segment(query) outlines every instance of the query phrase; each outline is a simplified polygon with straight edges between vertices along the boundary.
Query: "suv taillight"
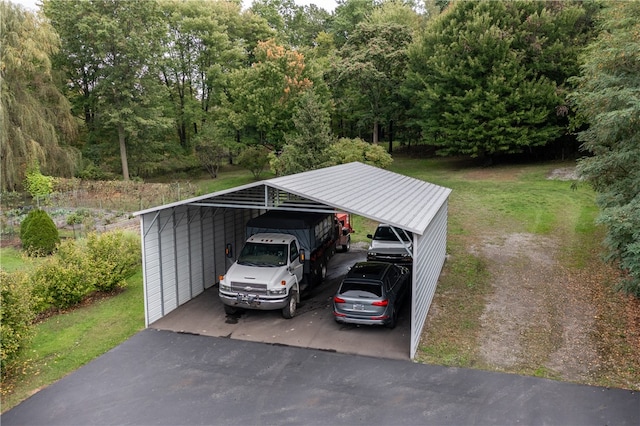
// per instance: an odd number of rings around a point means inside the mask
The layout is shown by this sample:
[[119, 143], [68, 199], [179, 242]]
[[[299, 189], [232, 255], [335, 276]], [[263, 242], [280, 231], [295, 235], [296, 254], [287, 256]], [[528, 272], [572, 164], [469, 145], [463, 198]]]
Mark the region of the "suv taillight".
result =
[[372, 305], [375, 306], [379, 306], [384, 307], [388, 306], [388, 299], [385, 299], [385, 300], [373, 302]]
[[334, 302], [337, 303], [345, 303], [345, 300], [336, 296], [334, 296]]

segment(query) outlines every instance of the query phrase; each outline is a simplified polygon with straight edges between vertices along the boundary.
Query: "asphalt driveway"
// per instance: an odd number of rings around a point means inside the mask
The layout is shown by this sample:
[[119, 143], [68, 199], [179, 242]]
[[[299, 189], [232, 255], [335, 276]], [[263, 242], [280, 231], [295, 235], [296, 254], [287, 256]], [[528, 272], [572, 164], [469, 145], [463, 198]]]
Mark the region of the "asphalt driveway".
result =
[[417, 364], [409, 361], [345, 354], [319, 350], [150, 329], [146, 329], [119, 346], [33, 396], [0, 417], [1, 425], [187, 425], [358, 424], [517, 425], [640, 425], [640, 394], [624, 390], [585, 386], [529, 377], [474, 370]]

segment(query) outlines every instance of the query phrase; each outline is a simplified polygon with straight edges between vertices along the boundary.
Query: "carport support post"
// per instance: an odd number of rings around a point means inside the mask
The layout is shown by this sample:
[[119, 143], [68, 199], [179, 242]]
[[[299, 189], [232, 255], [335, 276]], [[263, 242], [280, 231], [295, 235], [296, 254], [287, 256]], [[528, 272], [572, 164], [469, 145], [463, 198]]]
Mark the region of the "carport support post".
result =
[[[394, 226], [390, 226], [391, 229], [394, 234], [400, 243], [404, 242], [403, 241], [403, 240], [400, 236], [396, 230]], [[406, 247], [404, 247], [405, 251], [410, 255], [413, 260], [414, 256], [412, 251], [411, 251]], [[405, 230], [403, 228], [403, 232], [405, 236], [409, 239], [409, 237]], [[411, 247], [415, 247], [415, 242], [413, 242]]]

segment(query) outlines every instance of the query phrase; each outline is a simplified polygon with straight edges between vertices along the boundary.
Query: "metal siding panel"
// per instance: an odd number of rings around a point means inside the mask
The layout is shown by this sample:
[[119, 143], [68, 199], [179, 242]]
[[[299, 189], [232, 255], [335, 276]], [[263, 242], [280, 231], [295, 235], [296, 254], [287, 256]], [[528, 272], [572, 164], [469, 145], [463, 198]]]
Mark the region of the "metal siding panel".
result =
[[211, 286], [211, 278], [214, 274], [215, 269], [213, 256], [211, 254], [213, 250], [214, 238], [214, 215], [217, 210], [215, 209], [209, 209], [201, 208], [201, 217], [200, 221], [202, 227], [201, 231], [202, 235], [202, 248], [203, 278], [204, 287], [207, 288]]
[[176, 222], [174, 226], [175, 244], [175, 259], [176, 271], [177, 289], [178, 305], [181, 305], [191, 300], [191, 282], [190, 267], [189, 234], [188, 229], [189, 225], [188, 206], [180, 206], [175, 209], [175, 218]]
[[189, 210], [189, 218], [190, 224], [188, 228], [189, 235], [190, 259], [189, 264], [191, 279], [191, 296], [192, 298], [198, 295], [204, 291], [203, 263], [202, 238], [202, 217], [200, 213], [201, 208], [194, 208]]
[[156, 214], [148, 214], [140, 217], [141, 223], [142, 264], [143, 270], [143, 291], [145, 295], [144, 301], [145, 317], [145, 322], [147, 326], [156, 319], [156, 312], [161, 309], [161, 304], [158, 297], [153, 297], [160, 292], [160, 287], [161, 283], [158, 256], [158, 240], [157, 233], [152, 230], [148, 232], [153, 226]]
[[213, 268], [210, 275], [206, 277], [207, 283], [207, 288], [216, 284], [218, 275], [222, 275], [226, 273], [226, 257], [224, 256], [226, 240], [225, 237], [225, 218], [228, 209], [220, 209], [216, 211], [213, 222], [214, 228], [213, 243], [207, 255], [212, 261]]
[[[272, 179], [265, 181], [266, 184], [305, 198], [382, 222], [390, 223], [418, 234], [422, 234], [440, 207], [447, 199], [451, 190], [431, 183], [359, 163], [351, 163]], [[381, 204], [378, 199], [393, 200]], [[349, 181], [349, 186], [343, 183]], [[334, 188], [341, 188], [337, 192]]]
[[162, 282], [162, 294], [163, 316], [174, 310], [178, 306], [177, 299], [175, 256], [174, 219], [173, 214], [173, 209], [160, 212], [159, 223], [160, 227], [159, 231], [160, 245], [161, 278]]
[[415, 236], [416, 242], [415, 258], [413, 265], [413, 274], [414, 278], [413, 287], [411, 331], [411, 338], [410, 357], [413, 359], [417, 350], [425, 321], [436, 290], [438, 281], [446, 256], [447, 202], [441, 207], [424, 234]]

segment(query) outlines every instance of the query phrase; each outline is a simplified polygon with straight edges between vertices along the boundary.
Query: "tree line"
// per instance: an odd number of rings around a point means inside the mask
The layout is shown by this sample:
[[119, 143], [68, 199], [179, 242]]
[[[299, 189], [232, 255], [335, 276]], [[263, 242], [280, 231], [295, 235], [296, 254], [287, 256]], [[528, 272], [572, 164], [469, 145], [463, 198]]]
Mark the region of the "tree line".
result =
[[[281, 153], [302, 135], [323, 135], [307, 145], [318, 164], [305, 164], [303, 168], [319, 166], [329, 160], [320, 153], [338, 138], [359, 138], [373, 144], [384, 142], [390, 152], [394, 143], [427, 145], [443, 155], [468, 155], [482, 157], [516, 153], [551, 152], [570, 138], [565, 97], [569, 89], [567, 78], [578, 74], [578, 53], [597, 32], [592, 20], [599, 3], [569, 2], [464, 2], [397, 0], [341, 0], [332, 14], [313, 5], [299, 7], [291, 0], [257, 0], [245, 11], [238, 0], [189, 0], [111, 1], [44, 0], [39, 14], [28, 12], [3, 0], [6, 46], [5, 75], [8, 134], [3, 181], [4, 190], [20, 186], [29, 163], [37, 158], [44, 174], [82, 175], [119, 174], [126, 180], [219, 163], [251, 146], [254, 152]], [[284, 173], [301, 168], [290, 157], [273, 156], [274, 168]], [[294, 119], [314, 104], [313, 121]]]
[[35, 164], [47, 175], [59, 176], [143, 178], [206, 166], [213, 177], [222, 161], [240, 161], [258, 173], [268, 161], [275, 173], [286, 174], [359, 158], [355, 153], [370, 150], [366, 156], [387, 165], [393, 145], [423, 146], [427, 152], [445, 156], [460, 155], [482, 159], [487, 164], [502, 156], [557, 158], [589, 154], [580, 164], [582, 174], [600, 194], [601, 219], [610, 229], [608, 245], [611, 258], [618, 260], [636, 284], [640, 278], [640, 224], [638, 156], [638, 2], [562, 1], [339, 0], [336, 9], [330, 13], [314, 5], [298, 6], [291, 0], [256, 0], [246, 11], [239, 0], [144, 0], [44, 0], [38, 13], [29, 12], [7, 0], [2, 0], [2, 117], [2, 191], [21, 189], [27, 171]]

